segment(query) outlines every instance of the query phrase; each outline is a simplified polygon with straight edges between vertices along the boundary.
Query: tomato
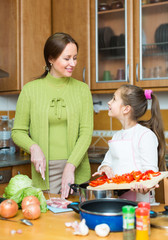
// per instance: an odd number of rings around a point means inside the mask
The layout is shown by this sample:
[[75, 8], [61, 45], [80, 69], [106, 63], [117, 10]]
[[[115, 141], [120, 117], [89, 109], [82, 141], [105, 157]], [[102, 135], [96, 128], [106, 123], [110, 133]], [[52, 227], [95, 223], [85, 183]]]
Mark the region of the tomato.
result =
[[40, 202], [37, 197], [33, 196], [28, 196], [24, 197], [24, 199], [22, 201], [21, 206], [23, 210], [26, 206], [27, 206], [31, 204], [35, 204], [34, 203], [39, 205], [40, 207]]
[[4, 200], [0, 205], [0, 214], [2, 217], [9, 218], [14, 217], [17, 213], [18, 209], [18, 205], [17, 204], [14, 200], [10, 199], [6, 199], [8, 200]]
[[22, 208], [22, 212], [25, 218], [28, 219], [35, 219], [39, 218], [41, 213], [39, 204], [31, 204], [27, 205], [23, 210]]

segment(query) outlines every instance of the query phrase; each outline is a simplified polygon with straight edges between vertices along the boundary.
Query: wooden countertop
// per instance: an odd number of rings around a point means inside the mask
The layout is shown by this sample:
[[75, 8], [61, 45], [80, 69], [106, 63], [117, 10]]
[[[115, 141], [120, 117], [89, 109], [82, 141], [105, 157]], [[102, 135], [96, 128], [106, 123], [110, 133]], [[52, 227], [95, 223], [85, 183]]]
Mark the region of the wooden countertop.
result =
[[[73, 235], [73, 229], [65, 227], [65, 222], [80, 221], [80, 215], [74, 212], [63, 213], [55, 214], [48, 210], [47, 213], [42, 213], [39, 219], [31, 220], [34, 226], [26, 226], [18, 220], [24, 217], [23, 216], [21, 210], [19, 210], [17, 216], [11, 219], [18, 221], [19, 222], [12, 222], [0, 220], [1, 232], [0, 239], [7, 240], [11, 239], [13, 240], [17, 240], [21, 239], [28, 240], [32, 239], [47, 240], [91, 240], [109, 239], [122, 240], [123, 238], [123, 232], [111, 232], [107, 238], [101, 238], [97, 236], [94, 230], [89, 230], [89, 234], [86, 236], [79, 236]], [[168, 233], [166, 230], [151, 228], [151, 233], [150, 240], [168, 240]], [[164, 209], [164, 205], [162, 204], [156, 207], [151, 208], [156, 211], [161, 211]], [[13, 235], [11, 234], [11, 230], [17, 230], [19, 229], [23, 230], [21, 234], [16, 233]], [[78, 201], [78, 197], [69, 197], [69, 200], [74, 201]], [[51, 195], [57, 197], [59, 195]]]

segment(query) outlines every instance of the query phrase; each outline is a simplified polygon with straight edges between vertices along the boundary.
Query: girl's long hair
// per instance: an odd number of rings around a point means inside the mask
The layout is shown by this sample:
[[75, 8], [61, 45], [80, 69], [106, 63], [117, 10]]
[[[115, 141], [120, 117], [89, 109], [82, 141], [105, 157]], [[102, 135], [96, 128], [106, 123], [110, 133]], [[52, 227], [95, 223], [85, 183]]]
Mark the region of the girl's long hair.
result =
[[165, 156], [166, 144], [165, 140], [163, 123], [158, 100], [156, 96], [152, 93], [151, 94], [151, 98], [152, 102], [151, 107], [151, 118], [148, 120], [139, 120], [145, 113], [147, 110], [148, 105], [148, 101], [145, 96], [144, 91], [143, 89], [134, 85], [130, 85], [126, 84], [120, 87], [121, 93], [121, 97], [123, 101], [124, 105], [130, 105], [132, 108], [132, 119], [136, 121], [140, 124], [150, 129], [154, 132], [158, 139], [158, 162], [159, 170], [161, 171], [165, 171], [166, 169]]

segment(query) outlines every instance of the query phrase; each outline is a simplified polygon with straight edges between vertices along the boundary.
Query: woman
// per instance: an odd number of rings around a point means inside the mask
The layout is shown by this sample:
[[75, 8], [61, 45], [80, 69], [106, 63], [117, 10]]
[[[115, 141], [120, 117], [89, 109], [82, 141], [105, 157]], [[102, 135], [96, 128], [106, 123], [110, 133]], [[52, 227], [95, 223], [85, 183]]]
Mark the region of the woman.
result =
[[79, 184], [90, 179], [90, 166], [87, 154], [87, 150], [91, 142], [93, 127], [93, 106], [91, 94], [88, 85], [71, 77], [77, 63], [78, 45], [74, 39], [69, 35], [65, 33], [55, 33], [47, 39], [44, 49], [44, 56], [46, 64], [45, 72], [37, 79], [28, 83], [24, 86], [17, 103], [14, 126], [12, 130], [12, 138], [15, 143], [31, 154], [32, 170], [32, 178], [34, 186], [39, 187], [43, 190], [50, 189], [50, 193], [61, 193], [61, 198], [67, 198], [69, 194], [69, 184], [77, 183]]
[[[114, 94], [112, 100], [108, 102], [109, 110], [108, 115], [119, 120], [123, 129], [117, 132], [109, 142], [109, 151], [107, 152], [103, 161], [99, 167], [97, 172], [92, 175], [95, 175], [105, 173], [109, 179], [111, 178], [116, 174], [120, 175], [134, 171], [139, 171], [145, 172], [146, 170], [161, 171], [166, 170], [165, 157], [165, 142], [163, 125], [159, 105], [157, 98], [150, 89], [145, 91], [141, 88], [133, 85], [122, 85]], [[129, 191], [120, 196], [129, 200], [138, 201], [155, 202], [154, 190], [149, 193], [150, 189], [144, 188], [142, 183], [140, 187], [137, 185]], [[151, 118], [146, 121], [140, 121], [140, 119], [146, 112], [148, 104], [148, 100], [152, 101], [151, 108]]]

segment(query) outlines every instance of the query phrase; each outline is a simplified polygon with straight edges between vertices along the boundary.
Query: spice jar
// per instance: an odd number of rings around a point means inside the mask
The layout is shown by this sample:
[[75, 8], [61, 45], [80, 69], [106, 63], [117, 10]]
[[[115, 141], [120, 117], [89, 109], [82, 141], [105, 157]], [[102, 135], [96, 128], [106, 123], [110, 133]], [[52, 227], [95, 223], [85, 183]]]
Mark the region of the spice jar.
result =
[[137, 208], [135, 212], [136, 214], [136, 240], [149, 240], [148, 230], [149, 218], [149, 209], [145, 208]]
[[122, 207], [123, 219], [123, 240], [134, 240], [135, 238], [135, 208], [133, 206], [127, 205]]
[[146, 202], [139, 202], [138, 204], [138, 208], [139, 207], [147, 208], [149, 211], [149, 216], [148, 229], [148, 234], [150, 235], [151, 234], [150, 223], [150, 204]]

